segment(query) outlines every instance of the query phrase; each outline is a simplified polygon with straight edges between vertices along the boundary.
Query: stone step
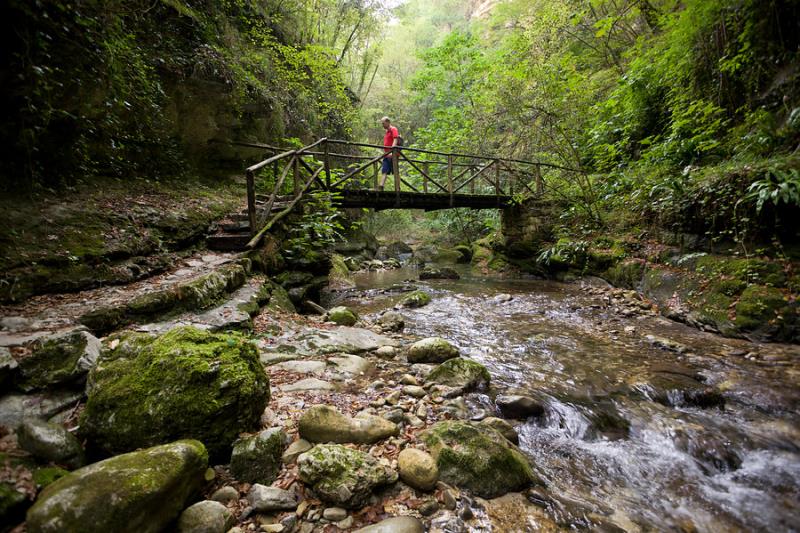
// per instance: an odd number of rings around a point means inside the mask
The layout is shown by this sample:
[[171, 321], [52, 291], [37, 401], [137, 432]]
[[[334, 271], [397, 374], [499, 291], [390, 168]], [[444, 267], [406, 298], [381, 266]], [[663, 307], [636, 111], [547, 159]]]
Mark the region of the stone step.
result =
[[223, 233], [212, 235], [207, 238], [207, 245], [209, 249], [219, 251], [241, 251], [245, 250], [247, 244], [251, 238], [249, 231], [245, 233]]

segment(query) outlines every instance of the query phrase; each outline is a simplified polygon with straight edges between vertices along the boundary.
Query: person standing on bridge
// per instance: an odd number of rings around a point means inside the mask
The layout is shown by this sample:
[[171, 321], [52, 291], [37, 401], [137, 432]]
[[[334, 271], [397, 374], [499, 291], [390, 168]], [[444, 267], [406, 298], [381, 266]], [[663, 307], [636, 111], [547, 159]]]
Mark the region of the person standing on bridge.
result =
[[378, 190], [383, 190], [388, 175], [393, 172], [393, 148], [399, 145], [400, 136], [396, 127], [392, 126], [388, 116], [384, 116], [380, 121], [383, 127], [386, 131], [383, 144], [385, 149], [385, 154], [382, 163], [382, 174]]

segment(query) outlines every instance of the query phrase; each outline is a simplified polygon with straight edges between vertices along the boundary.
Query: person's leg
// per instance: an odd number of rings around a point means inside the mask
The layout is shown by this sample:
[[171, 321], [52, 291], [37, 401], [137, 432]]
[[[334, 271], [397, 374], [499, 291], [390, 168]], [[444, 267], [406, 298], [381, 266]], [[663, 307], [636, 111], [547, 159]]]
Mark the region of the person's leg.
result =
[[382, 162], [381, 179], [377, 190], [381, 191], [383, 190], [388, 176], [392, 171], [392, 160], [388, 157], [384, 157]]

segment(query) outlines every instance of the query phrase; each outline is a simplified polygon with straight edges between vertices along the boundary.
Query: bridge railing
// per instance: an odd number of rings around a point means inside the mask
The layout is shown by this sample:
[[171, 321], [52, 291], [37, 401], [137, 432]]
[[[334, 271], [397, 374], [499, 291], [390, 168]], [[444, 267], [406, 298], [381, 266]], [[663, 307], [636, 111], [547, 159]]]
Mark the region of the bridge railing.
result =
[[[383, 146], [342, 140], [323, 138], [302, 148], [288, 149], [265, 144], [237, 142], [232, 144], [263, 150], [274, 154], [246, 169], [248, 213], [248, 221], [252, 238], [248, 246], [254, 247], [272, 226], [291, 211], [306, 192], [313, 188], [331, 191], [375, 191], [376, 195], [395, 194], [398, 200], [402, 192], [432, 195], [445, 195], [452, 206], [457, 195], [495, 196], [499, 205], [519, 193], [537, 196], [543, 193], [545, 185], [541, 168], [555, 165], [514, 159], [435, 151], [409, 147], [396, 147], [392, 149], [392, 172], [387, 191], [379, 192], [379, 169], [387, 151]], [[269, 179], [256, 179], [264, 172]]]

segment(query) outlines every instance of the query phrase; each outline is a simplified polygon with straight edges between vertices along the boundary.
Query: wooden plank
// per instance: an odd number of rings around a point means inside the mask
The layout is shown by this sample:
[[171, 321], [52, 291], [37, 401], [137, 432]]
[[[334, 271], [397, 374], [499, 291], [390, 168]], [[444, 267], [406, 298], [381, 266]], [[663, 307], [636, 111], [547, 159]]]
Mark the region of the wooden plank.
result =
[[453, 193], [454, 195], [453, 186], [452, 162], [453, 156], [448, 154], [447, 178], [448, 182], [448, 190], [450, 197], [450, 205], [453, 206]]
[[263, 224], [264, 220], [269, 216], [277, 196], [282, 186], [290, 168], [292, 168], [292, 162], [296, 157], [287, 163], [283, 171], [274, 186], [272, 193], [267, 201], [264, 211], [264, 216], [258, 218], [263, 218], [258, 221], [258, 225]]

